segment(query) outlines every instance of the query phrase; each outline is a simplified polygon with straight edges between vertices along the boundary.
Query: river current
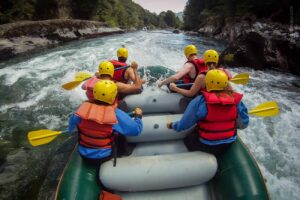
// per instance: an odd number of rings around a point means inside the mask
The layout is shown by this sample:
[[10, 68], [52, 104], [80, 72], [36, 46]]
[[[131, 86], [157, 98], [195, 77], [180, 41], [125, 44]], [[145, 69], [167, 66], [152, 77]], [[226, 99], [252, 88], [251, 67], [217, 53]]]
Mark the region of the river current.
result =
[[[225, 48], [225, 43], [206, 38], [163, 31], [129, 33], [73, 42], [63, 46], [28, 56], [20, 57], [0, 64], [0, 194], [9, 193], [9, 189], [18, 191], [18, 179], [30, 177], [34, 180], [32, 173], [41, 174], [45, 177], [51, 172], [39, 173], [38, 169], [50, 162], [46, 158], [53, 156], [53, 149], [62, 148], [62, 143], [70, 138], [65, 136], [52, 143], [41, 147], [31, 147], [27, 140], [27, 131], [42, 129], [63, 130], [67, 125], [68, 116], [86, 98], [84, 93], [79, 87], [71, 91], [63, 90], [61, 85], [72, 80], [76, 72], [85, 71], [93, 73], [97, 70], [99, 62], [108, 59], [115, 58], [117, 48], [124, 46], [129, 49], [129, 62], [136, 60], [142, 70], [152, 66], [163, 66], [175, 71], [180, 69], [185, 60], [183, 49], [186, 45], [193, 43], [198, 47], [199, 55], [202, 56], [205, 50], [211, 48], [221, 51]], [[234, 74], [245, 72], [250, 73], [251, 79], [247, 86], [233, 85], [234, 89], [244, 94], [243, 102], [250, 109], [261, 103], [268, 101], [277, 101], [280, 107], [280, 116], [269, 118], [251, 117], [249, 127], [238, 132], [239, 135], [255, 157], [266, 181], [272, 200], [285, 200], [300, 199], [300, 139], [299, 135], [300, 123], [300, 78], [292, 75], [273, 71], [258, 71], [240, 67], [229, 70]], [[43, 180], [32, 181], [36, 186], [42, 184]], [[4, 185], [16, 183], [16, 187], [8, 187]], [[32, 193], [38, 193], [38, 189], [32, 189]], [[150, 79], [146, 75], [143, 79]], [[36, 198], [38, 194], [30, 196]]]

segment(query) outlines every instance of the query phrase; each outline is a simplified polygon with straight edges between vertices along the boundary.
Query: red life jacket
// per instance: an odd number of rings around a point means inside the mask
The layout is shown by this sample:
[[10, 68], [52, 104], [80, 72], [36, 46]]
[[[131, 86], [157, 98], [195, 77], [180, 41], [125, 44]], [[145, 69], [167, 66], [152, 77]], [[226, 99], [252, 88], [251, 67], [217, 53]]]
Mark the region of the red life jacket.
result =
[[84, 102], [75, 113], [82, 119], [78, 126], [79, 132], [79, 144], [86, 147], [99, 149], [104, 148], [111, 148], [111, 144], [114, 140], [113, 130], [112, 129], [112, 125], [117, 123], [117, 119], [116, 117], [115, 110], [117, 106], [117, 102], [113, 105], [99, 105], [92, 103], [88, 102]]
[[235, 92], [233, 92], [233, 96], [231, 96], [225, 92], [221, 93], [217, 95], [213, 92], [208, 92], [202, 91], [202, 95], [203, 94], [206, 101], [207, 109], [207, 116], [202, 120], [198, 122], [198, 131], [199, 137], [208, 140], [219, 140], [226, 139], [232, 137], [236, 135], [236, 129], [237, 109], [236, 105], [242, 100], [243, 95]]
[[125, 79], [125, 73], [128, 68], [124, 68], [119, 70], [115, 70], [121, 67], [124, 67], [129, 65], [127, 64], [126, 63], [115, 60], [114, 60], [109, 61], [113, 64], [115, 69], [113, 79], [116, 81], [126, 83], [128, 82], [128, 79]]
[[198, 74], [206, 73], [208, 71], [208, 67], [204, 64], [204, 60], [201, 58], [197, 59], [196, 59], [189, 61], [185, 62], [188, 63], [192, 63], [195, 69], [195, 77], [193, 78], [190, 77], [189, 74], [186, 74], [183, 78], [183, 83], [194, 83], [195, 80]]

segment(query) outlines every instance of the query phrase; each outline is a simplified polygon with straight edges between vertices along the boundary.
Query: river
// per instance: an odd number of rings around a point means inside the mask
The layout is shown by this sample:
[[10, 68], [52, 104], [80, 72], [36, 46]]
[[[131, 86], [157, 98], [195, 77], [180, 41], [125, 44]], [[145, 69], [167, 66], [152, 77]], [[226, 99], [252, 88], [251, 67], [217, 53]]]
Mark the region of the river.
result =
[[[67, 91], [61, 88], [62, 84], [72, 80], [76, 72], [81, 71], [95, 72], [100, 61], [115, 58], [117, 48], [123, 45], [129, 49], [129, 61], [137, 60], [140, 68], [155, 66], [163, 66], [177, 71], [185, 61], [183, 48], [190, 43], [196, 44], [201, 57], [205, 49], [212, 48], [222, 52], [226, 44], [223, 42], [197, 36], [179, 34], [163, 31], [129, 33], [73, 42], [53, 49], [34, 54], [13, 59], [9, 61], [0, 63], [0, 184], [0, 199], [41, 199], [52, 198], [57, 179], [66, 161], [66, 156], [74, 143], [71, 136], [61, 136], [50, 144], [39, 147], [32, 147], [27, 141], [27, 133], [32, 130], [45, 129], [62, 130], [66, 128], [69, 114], [85, 99], [85, 94], [79, 87], [71, 91]], [[234, 89], [244, 94], [244, 102], [249, 109], [265, 101], [276, 100], [280, 107], [280, 115], [272, 118], [265, 118], [251, 117], [251, 122], [247, 129], [239, 131], [239, 135], [255, 157], [264, 176], [272, 200], [283, 200], [300, 199], [300, 137], [298, 136], [300, 127], [300, 77], [273, 71], [257, 71], [247, 68], [235, 68], [230, 70], [234, 73], [249, 72], [251, 77], [250, 83], [244, 86], [234, 84]], [[144, 79], [150, 79], [146, 75]]]

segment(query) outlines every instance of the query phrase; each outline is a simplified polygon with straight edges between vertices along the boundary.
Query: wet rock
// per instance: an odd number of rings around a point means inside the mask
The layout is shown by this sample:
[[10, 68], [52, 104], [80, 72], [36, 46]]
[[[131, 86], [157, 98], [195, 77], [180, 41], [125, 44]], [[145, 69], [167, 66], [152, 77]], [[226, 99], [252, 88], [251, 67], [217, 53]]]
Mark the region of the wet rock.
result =
[[45, 168], [48, 162], [45, 160], [46, 156], [40, 160], [39, 168], [35, 166], [34, 161], [36, 161], [36, 158], [41, 152], [31, 153], [23, 149], [19, 149], [18, 151], [10, 153], [11, 154], [7, 156], [6, 161], [2, 166], [1, 164], [0, 172], [1, 170], [0, 179], [0, 199], [6, 200], [11, 199], [20, 199], [20, 197], [27, 197], [27, 200], [29, 196], [33, 196], [38, 190], [38, 185], [42, 182], [39, 180], [39, 176], [43, 176], [43, 168]]
[[265, 20], [266, 21], [259, 21], [252, 15], [239, 18], [235, 17], [227, 18], [224, 19], [220, 17], [210, 17], [207, 21], [198, 31], [200, 34], [219, 39], [225, 39], [230, 41], [229, 46], [221, 53], [221, 62], [230, 66], [237, 67], [248, 67], [256, 69], [273, 69], [292, 73], [296, 75], [300, 75], [300, 30], [300, 26], [289, 27], [289, 26]]
[[[273, 31], [264, 27], [265, 30], [261, 30], [263, 31], [252, 29], [248, 31], [241, 35], [226, 48], [223, 52], [221, 56], [227, 65], [232, 66], [239, 66], [237, 67], [245, 66], [250, 67], [256, 69], [273, 69], [281, 71], [288, 72], [292, 73], [296, 75], [300, 75], [300, 37], [292, 33], [288, 33], [284, 30], [277, 29]], [[231, 60], [224, 60], [225, 55], [233, 55]]]
[[51, 47], [67, 42], [80, 39], [97, 37], [99, 36], [117, 33], [121, 33], [125, 32], [120, 28], [116, 28], [108, 27], [105, 23], [93, 21], [80, 20], [62, 19], [57, 19], [55, 20], [33, 21], [18, 22], [9, 24], [0, 25], [0, 60], [4, 60], [22, 54], [39, 50], [43, 48]]
[[67, 161], [68, 156], [76, 141], [75, 137], [70, 140], [65, 138], [51, 143], [52, 144], [39, 147], [27, 148], [19, 148], [7, 155], [4, 163], [0, 167], [0, 200], [25, 199], [37, 199], [39, 195], [44, 197], [38, 199], [54, 199], [52, 198], [48, 198], [49, 196], [53, 197], [59, 177], [63, 170], [63, 168]]

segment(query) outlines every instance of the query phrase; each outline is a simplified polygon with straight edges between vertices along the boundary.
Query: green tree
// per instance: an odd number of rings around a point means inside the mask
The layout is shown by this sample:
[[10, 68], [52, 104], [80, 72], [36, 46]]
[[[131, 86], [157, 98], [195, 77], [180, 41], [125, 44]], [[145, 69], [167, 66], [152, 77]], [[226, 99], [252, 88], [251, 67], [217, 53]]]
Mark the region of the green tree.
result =
[[168, 10], [165, 15], [164, 18], [164, 20], [167, 26], [172, 27], [176, 27], [176, 17], [174, 13], [172, 11]]
[[34, 0], [1, 0], [0, 9], [0, 24], [12, 22], [16, 20], [31, 20], [34, 14], [35, 10], [34, 8], [35, 2]]
[[58, 2], [55, 0], [36, 0], [35, 7], [34, 19], [39, 20], [43, 20], [57, 18], [58, 12]]
[[[95, 16], [98, 8], [99, 6], [99, 0], [72, 0], [71, 3], [73, 17], [79, 19], [84, 19], [88, 20], [93, 19], [93, 16]], [[43, 1], [45, 0], [40, 0]]]

